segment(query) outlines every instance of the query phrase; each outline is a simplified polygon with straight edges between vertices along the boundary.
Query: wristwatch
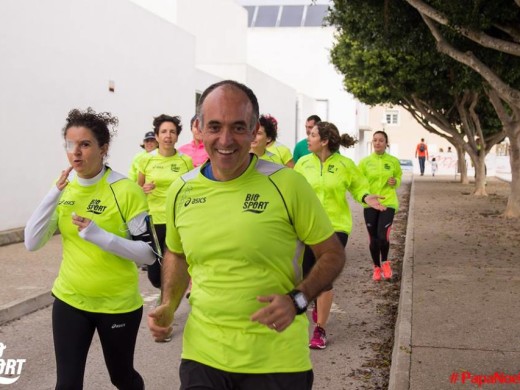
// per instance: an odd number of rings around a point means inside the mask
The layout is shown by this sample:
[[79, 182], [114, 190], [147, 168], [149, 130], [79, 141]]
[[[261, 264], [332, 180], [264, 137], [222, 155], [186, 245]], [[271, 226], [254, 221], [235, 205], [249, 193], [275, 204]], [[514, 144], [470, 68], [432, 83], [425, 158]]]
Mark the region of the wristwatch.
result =
[[296, 289], [292, 290], [287, 295], [291, 298], [296, 309], [296, 313], [299, 314], [306, 312], [309, 303], [304, 293]]

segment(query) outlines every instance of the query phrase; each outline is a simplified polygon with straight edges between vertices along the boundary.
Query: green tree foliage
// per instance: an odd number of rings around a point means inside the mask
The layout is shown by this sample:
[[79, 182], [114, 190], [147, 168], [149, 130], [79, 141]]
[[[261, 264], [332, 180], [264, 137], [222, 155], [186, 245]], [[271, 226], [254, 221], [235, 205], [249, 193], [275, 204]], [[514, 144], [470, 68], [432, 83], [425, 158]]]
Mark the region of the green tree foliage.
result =
[[[445, 138], [461, 153], [468, 152], [476, 166], [483, 165], [485, 154], [479, 154], [475, 140], [477, 136], [485, 141], [485, 152], [502, 139], [502, 127], [489, 102], [485, 97], [482, 79], [466, 67], [446, 56], [441, 55], [437, 52], [434, 40], [419, 14], [403, 1], [397, 2], [338, 0], [329, 15], [329, 21], [337, 27], [337, 42], [331, 52], [332, 62], [343, 75], [345, 88], [361, 101], [369, 105], [384, 104], [400, 105], [409, 111], [424, 128]], [[476, 186], [476, 194], [485, 194], [484, 167]], [[467, 180], [464, 164], [462, 167], [462, 181]]]
[[499, 118], [510, 141], [511, 167], [512, 176], [511, 191], [504, 215], [508, 217], [520, 218], [520, 61], [520, 0], [498, 0], [494, 1], [468, 0], [461, 2], [445, 0], [406, 0], [419, 14], [435, 40], [438, 51], [461, 63], [478, 73], [486, 83], [486, 92]]

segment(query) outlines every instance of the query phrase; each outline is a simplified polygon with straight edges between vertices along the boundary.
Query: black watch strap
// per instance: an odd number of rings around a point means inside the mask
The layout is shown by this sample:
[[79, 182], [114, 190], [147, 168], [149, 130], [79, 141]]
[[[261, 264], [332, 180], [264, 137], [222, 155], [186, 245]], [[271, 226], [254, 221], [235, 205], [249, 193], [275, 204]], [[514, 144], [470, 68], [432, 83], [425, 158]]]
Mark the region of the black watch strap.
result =
[[299, 314], [305, 313], [307, 310], [308, 305], [308, 301], [305, 295], [300, 290], [294, 289], [287, 294], [292, 300], [296, 310], [296, 313]]

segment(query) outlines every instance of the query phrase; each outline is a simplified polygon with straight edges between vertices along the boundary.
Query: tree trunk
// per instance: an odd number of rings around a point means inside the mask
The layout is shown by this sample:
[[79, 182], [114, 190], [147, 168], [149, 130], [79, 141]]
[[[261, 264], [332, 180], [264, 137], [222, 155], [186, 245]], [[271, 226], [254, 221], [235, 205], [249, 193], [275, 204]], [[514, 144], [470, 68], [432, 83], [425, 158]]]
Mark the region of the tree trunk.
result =
[[505, 129], [510, 141], [510, 159], [512, 176], [511, 187], [511, 192], [509, 196], [506, 208], [503, 215], [508, 218], [520, 218], [520, 122], [516, 122], [513, 126], [509, 126]]
[[485, 156], [485, 152], [482, 148], [477, 155], [474, 161], [475, 167], [475, 188], [474, 195], [479, 196], [487, 196], [486, 185], [486, 175]]
[[456, 145], [455, 146], [456, 150], [458, 159], [457, 164], [458, 173], [460, 173], [460, 182], [463, 184], [469, 184], [469, 180], [467, 172], [467, 167], [465, 157], [465, 152], [463, 147]]

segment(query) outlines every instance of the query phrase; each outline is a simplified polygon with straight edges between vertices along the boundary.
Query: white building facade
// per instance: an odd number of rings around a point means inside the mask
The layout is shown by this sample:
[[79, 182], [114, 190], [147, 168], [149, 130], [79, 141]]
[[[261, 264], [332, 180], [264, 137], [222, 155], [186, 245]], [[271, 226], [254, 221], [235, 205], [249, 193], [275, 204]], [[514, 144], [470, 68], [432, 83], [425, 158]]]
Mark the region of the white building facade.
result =
[[[374, 114], [343, 89], [342, 79], [328, 59], [334, 40], [334, 28], [321, 26], [329, 0], [115, 0], [2, 0], [0, 6], [0, 129], [4, 141], [0, 153], [2, 189], [0, 231], [23, 227], [31, 213], [63, 169], [68, 165], [63, 145], [62, 128], [69, 110], [76, 108], [110, 112], [119, 118], [119, 125], [109, 153], [108, 165], [125, 174], [145, 132], [152, 130], [153, 117], [163, 113], [181, 116], [184, 126], [178, 146], [190, 141], [189, 120], [194, 115], [197, 96], [209, 85], [222, 79], [234, 79], [251, 87], [259, 99], [261, 113], [269, 113], [277, 118], [279, 125], [279, 141], [292, 149], [297, 141], [305, 137], [304, 120], [313, 113], [336, 124], [341, 132], [357, 136], [361, 146], [345, 153], [357, 160], [367, 153], [366, 145], [371, 130], [379, 128], [380, 119], [373, 123]], [[399, 155], [412, 146], [397, 144]]]

